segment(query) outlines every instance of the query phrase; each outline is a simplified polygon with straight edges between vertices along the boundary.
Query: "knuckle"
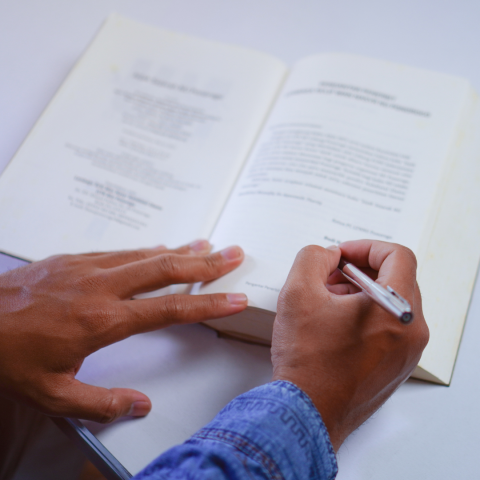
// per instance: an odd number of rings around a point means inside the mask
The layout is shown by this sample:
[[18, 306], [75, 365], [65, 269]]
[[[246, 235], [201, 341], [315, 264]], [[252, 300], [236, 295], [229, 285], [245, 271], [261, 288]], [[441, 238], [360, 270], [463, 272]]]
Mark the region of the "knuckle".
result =
[[76, 276], [72, 281], [74, 288], [81, 292], [96, 292], [100, 290], [104, 291], [108, 283], [108, 276], [106, 272], [99, 269], [80, 275]]
[[139, 250], [135, 250], [120, 252], [121, 256], [126, 257], [133, 262], [140, 261], [144, 260], [148, 258], [147, 251], [148, 250], [142, 249], [137, 249]]
[[111, 393], [109, 397], [105, 400], [102, 399], [102, 402], [107, 402], [101, 407], [102, 414], [98, 422], [104, 424], [113, 422], [119, 415], [120, 407], [119, 403], [116, 397]]
[[299, 253], [302, 256], [312, 256], [317, 255], [322, 252], [322, 248], [316, 245], [309, 245], [302, 248]]
[[415, 268], [417, 268], [417, 260], [416, 256], [413, 251], [409, 248], [402, 245], [398, 245], [398, 251], [401, 253], [402, 257], [410, 263], [414, 265]]
[[204, 305], [207, 311], [215, 311], [219, 310], [223, 307], [225, 299], [225, 295], [221, 294], [222, 295], [206, 295], [204, 299], [205, 301]]
[[56, 278], [60, 275], [64, 274], [64, 272], [72, 267], [71, 263], [72, 259], [72, 255], [55, 255], [46, 259], [38, 264], [39, 267], [42, 266], [42, 277], [50, 280]]
[[61, 254], [57, 255], [54, 255], [47, 258], [46, 261], [52, 264], [56, 265], [60, 265], [67, 264], [73, 260], [75, 256], [74, 255], [66, 254]]
[[305, 307], [309, 306], [311, 302], [304, 301], [307, 293], [303, 285], [294, 282], [293, 284], [289, 284], [284, 286], [279, 295], [277, 306], [278, 311], [284, 314], [292, 314], [302, 316], [305, 312]]
[[309, 286], [303, 282], [289, 282], [281, 289], [280, 295], [285, 302], [300, 302], [307, 299], [310, 295], [310, 290]]
[[164, 297], [163, 298], [163, 315], [166, 321], [171, 321], [176, 319], [180, 317], [180, 316], [183, 311], [183, 305], [178, 295], [169, 295]]
[[158, 265], [158, 268], [162, 275], [163, 276], [172, 281], [179, 280], [182, 276], [183, 270], [178, 260], [178, 256], [174, 254], [166, 254], [158, 256], [156, 260]]
[[281, 290], [278, 297], [277, 304], [277, 308], [282, 310], [288, 307], [291, 302], [293, 295], [294, 297], [292, 290], [293, 290], [289, 285], [285, 285]]
[[428, 326], [426, 322], [422, 322], [422, 325], [417, 334], [417, 341], [422, 351], [426, 346], [428, 343], [430, 336], [430, 334]]
[[223, 257], [216, 255], [208, 255], [201, 258], [204, 264], [204, 268], [205, 268], [207, 272], [213, 274], [220, 270], [223, 265], [223, 260], [222, 262]]
[[47, 258], [46, 261], [52, 270], [56, 271], [60, 271], [68, 269], [81, 269], [82, 265], [86, 264], [85, 257], [81, 254], [61, 254], [59, 255], [55, 255]]
[[119, 311], [116, 307], [109, 303], [92, 304], [85, 300], [79, 305], [77, 304], [74, 308], [75, 312], [74, 313], [80, 326], [86, 333], [89, 344], [95, 345], [103, 338], [111, 332], [112, 328], [117, 328], [118, 326]]
[[296, 296], [295, 292], [298, 291], [298, 287], [295, 286], [285, 285], [280, 292], [278, 299], [278, 306], [284, 308], [290, 304], [291, 302]]
[[414, 356], [418, 360], [427, 344], [429, 340], [429, 329], [423, 318], [424, 317], [415, 319], [411, 325], [406, 327], [397, 323], [394, 328], [389, 328], [390, 339], [397, 345], [400, 346], [401, 350], [413, 358]]

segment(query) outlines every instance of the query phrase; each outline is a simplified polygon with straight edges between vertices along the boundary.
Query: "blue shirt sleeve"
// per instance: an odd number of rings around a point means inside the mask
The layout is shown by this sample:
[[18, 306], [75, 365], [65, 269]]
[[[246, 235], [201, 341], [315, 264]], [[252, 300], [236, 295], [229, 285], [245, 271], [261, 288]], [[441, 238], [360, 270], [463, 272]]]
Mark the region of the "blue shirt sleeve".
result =
[[336, 458], [327, 431], [319, 413], [307, 395], [293, 384], [283, 381], [276, 381], [254, 389], [234, 399], [207, 425], [196, 433], [186, 442], [169, 450], [157, 458], [134, 478], [138, 480], [169, 479], [196, 480], [258, 480], [262, 479], [323, 480], [330, 480], [335, 478], [337, 471]]

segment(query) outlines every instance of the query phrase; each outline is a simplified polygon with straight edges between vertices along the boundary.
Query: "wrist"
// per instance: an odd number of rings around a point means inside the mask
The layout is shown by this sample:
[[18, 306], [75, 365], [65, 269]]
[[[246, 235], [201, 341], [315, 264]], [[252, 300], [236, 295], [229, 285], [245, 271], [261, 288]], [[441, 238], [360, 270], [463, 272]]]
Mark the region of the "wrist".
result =
[[318, 372], [302, 372], [294, 368], [274, 368], [274, 373], [271, 381], [281, 381], [293, 385], [301, 391], [318, 413], [322, 420], [328, 434], [331, 443], [336, 453], [348, 435], [344, 431], [342, 419], [344, 416], [345, 409], [341, 406], [345, 403], [341, 402], [337, 395], [333, 395], [327, 381], [321, 383], [313, 382], [311, 380], [318, 377]]

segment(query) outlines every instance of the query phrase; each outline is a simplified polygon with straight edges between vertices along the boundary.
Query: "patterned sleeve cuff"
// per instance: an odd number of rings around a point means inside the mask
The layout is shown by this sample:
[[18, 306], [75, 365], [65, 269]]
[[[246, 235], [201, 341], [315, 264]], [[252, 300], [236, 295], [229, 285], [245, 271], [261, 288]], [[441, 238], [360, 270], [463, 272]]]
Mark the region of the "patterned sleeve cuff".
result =
[[269, 478], [276, 479], [290, 478], [301, 479], [334, 479], [337, 473], [336, 457], [327, 431], [319, 413], [309, 397], [300, 389], [290, 382], [276, 381], [254, 389], [236, 398], [223, 409], [212, 422], [195, 434], [189, 441], [193, 443], [207, 440], [227, 444], [262, 466]]

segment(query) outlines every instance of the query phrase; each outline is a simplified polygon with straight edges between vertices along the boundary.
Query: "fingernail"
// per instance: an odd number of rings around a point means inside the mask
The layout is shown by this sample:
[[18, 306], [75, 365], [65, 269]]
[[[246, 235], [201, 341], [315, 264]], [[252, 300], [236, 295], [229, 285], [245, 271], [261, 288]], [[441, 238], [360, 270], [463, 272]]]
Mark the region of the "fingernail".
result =
[[225, 259], [229, 261], [238, 260], [236, 259], [240, 258], [242, 253], [240, 248], [235, 246], [233, 246], [225, 249], [220, 252]]
[[190, 249], [197, 253], [206, 252], [210, 251], [211, 247], [211, 245], [207, 240], [201, 239], [202, 240], [197, 240], [193, 242], [189, 245]]
[[164, 250], [168, 248], [166, 246], [162, 244], [163, 245], [159, 245], [155, 247], [153, 247], [153, 250]]
[[230, 304], [233, 305], [238, 306], [242, 306], [247, 304], [248, 300], [246, 295], [242, 293], [229, 293], [231, 294], [227, 294], [227, 298]]
[[327, 247], [326, 248], [326, 249], [333, 250], [337, 250], [339, 247], [336, 245], [332, 245]]
[[150, 403], [145, 401], [135, 401], [131, 406], [131, 407], [127, 415], [132, 416], [144, 416], [148, 414], [150, 410]]

